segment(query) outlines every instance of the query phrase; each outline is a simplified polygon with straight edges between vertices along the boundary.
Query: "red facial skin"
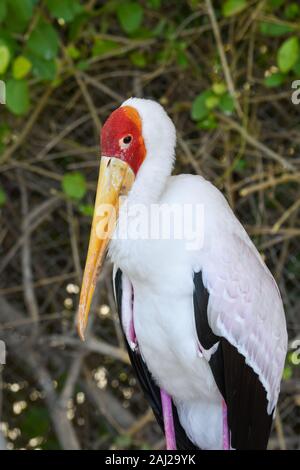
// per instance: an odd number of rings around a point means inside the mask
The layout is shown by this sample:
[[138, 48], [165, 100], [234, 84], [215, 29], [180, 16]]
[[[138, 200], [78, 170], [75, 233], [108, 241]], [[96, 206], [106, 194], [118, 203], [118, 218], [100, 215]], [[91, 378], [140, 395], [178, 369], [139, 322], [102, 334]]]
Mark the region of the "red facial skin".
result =
[[[131, 168], [136, 175], [146, 156], [146, 150], [142, 134], [142, 125], [140, 117], [135, 108], [128, 106], [117, 108], [109, 117], [102, 128], [101, 137], [101, 154], [108, 157], [116, 157], [126, 162]], [[123, 138], [131, 135], [131, 142], [127, 146], [122, 143]]]

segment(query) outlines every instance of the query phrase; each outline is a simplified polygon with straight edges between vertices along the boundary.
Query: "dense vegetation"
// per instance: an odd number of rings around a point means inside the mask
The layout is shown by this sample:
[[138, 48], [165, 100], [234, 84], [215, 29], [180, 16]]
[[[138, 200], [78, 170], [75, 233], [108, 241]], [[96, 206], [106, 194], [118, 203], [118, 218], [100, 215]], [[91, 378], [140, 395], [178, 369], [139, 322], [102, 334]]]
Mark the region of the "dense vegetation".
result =
[[[93, 324], [85, 344], [79, 343], [74, 322], [93, 206], [99, 155], [99, 130], [107, 115], [127, 97], [134, 95], [155, 98], [165, 106], [178, 128], [177, 172], [202, 173], [220, 188], [243, 223], [278, 281], [285, 305], [291, 342], [299, 336], [299, 314], [300, 242], [299, 209], [300, 153], [299, 104], [292, 102], [293, 82], [300, 79], [300, 2], [280, 0], [180, 0], [109, 1], [87, 0], [0, 0], [0, 78], [6, 87], [6, 105], [0, 105], [0, 339], [6, 340], [7, 364], [2, 367], [0, 386], [0, 437], [0, 446], [11, 448], [160, 448], [165, 443], [143, 399], [129, 365], [114, 306], [108, 262], [100, 280], [93, 307]], [[299, 356], [291, 349], [286, 365], [281, 397], [270, 448], [299, 448], [300, 414]]]

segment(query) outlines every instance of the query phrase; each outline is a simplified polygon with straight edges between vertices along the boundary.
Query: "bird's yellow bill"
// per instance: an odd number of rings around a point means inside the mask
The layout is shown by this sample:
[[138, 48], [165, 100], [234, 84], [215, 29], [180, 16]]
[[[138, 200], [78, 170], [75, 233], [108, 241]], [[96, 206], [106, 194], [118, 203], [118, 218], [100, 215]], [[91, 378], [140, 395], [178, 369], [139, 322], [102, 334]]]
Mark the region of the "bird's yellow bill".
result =
[[83, 340], [86, 327], [93, 294], [105, 253], [109, 242], [114, 231], [118, 215], [120, 196], [127, 194], [131, 187], [134, 181], [134, 174], [129, 165], [125, 162], [117, 158], [103, 156], [101, 160], [99, 177], [98, 181], [94, 213], [86, 262], [81, 290], [78, 317], [78, 333]]

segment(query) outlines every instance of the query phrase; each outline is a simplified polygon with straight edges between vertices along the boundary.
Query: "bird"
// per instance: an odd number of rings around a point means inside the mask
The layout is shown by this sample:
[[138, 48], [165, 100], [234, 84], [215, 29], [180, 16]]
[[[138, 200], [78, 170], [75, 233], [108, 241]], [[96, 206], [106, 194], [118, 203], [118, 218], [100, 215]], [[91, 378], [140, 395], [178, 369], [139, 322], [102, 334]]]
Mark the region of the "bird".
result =
[[80, 337], [84, 339], [91, 302], [98, 276], [106, 254], [113, 263], [113, 284], [119, 317], [130, 359], [141, 387], [164, 433], [168, 450], [221, 450], [266, 449], [276, 409], [287, 349], [287, 330], [283, 304], [277, 284], [243, 226], [234, 214], [222, 192], [201, 175], [172, 175], [175, 161], [176, 133], [174, 124], [162, 106], [155, 100], [131, 97], [112, 112], [102, 127], [100, 167], [91, 232], [78, 309], [78, 329]]

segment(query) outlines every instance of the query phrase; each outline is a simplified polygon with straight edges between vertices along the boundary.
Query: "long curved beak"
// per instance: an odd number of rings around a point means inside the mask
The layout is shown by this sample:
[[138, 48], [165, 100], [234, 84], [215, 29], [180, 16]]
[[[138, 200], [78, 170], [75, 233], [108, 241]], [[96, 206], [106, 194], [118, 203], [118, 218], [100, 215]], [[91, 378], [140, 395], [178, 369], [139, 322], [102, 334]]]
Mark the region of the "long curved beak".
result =
[[89, 244], [80, 297], [78, 317], [78, 331], [81, 339], [84, 339], [84, 334], [87, 324], [90, 307], [98, 275], [110, 240], [116, 225], [119, 208], [119, 202], [120, 196], [128, 193], [134, 181], [134, 173], [127, 163], [117, 158], [103, 156], [101, 160], [94, 212], [92, 224]]

